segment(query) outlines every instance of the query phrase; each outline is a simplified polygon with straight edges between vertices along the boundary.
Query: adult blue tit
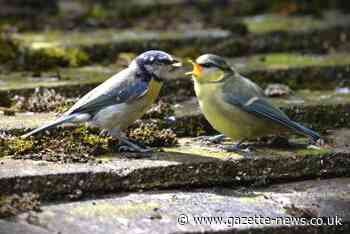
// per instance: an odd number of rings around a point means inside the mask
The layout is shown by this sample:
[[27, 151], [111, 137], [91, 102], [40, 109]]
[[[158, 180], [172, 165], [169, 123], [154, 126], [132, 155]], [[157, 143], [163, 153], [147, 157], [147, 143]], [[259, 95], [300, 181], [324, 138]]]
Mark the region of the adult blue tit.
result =
[[240, 143], [230, 148], [237, 151], [242, 140], [255, 138], [270, 134], [277, 134], [289, 130], [310, 137], [313, 141], [317, 141], [321, 137], [318, 133], [305, 127], [298, 123], [293, 121], [284, 113], [269, 102], [264, 95], [262, 89], [250, 80], [242, 76], [233, 68], [228, 65], [224, 59], [216, 55], [210, 54], [206, 54], [197, 58], [193, 65], [193, 71], [191, 72], [194, 82], [195, 92], [198, 99], [201, 110], [214, 129], [226, 136]]
[[128, 140], [123, 131], [146, 112], [158, 97], [161, 88], [164, 81], [175, 66], [179, 65], [175, 59], [166, 52], [156, 50], [152, 50], [143, 53], [135, 58], [126, 69], [121, 71], [92, 90], [84, 96], [59, 118], [55, 121], [44, 126], [38, 128], [22, 136], [24, 138], [64, 123], [78, 123], [87, 122], [92, 125], [108, 131], [112, 137], [116, 138], [128, 146], [128, 149], [139, 152], [145, 152], [149, 150], [138, 145]]

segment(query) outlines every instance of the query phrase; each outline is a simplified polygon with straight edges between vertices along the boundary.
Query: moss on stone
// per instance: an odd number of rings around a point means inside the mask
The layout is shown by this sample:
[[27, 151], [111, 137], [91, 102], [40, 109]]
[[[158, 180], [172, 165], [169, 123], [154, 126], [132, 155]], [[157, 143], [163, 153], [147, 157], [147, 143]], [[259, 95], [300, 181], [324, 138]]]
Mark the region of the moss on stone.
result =
[[177, 138], [175, 133], [170, 129], [163, 129], [155, 122], [141, 122], [141, 123], [138, 127], [130, 129], [127, 134], [129, 138], [138, 142], [142, 142], [144, 144], [148, 146], [154, 147], [165, 146], [171, 146], [176, 144], [177, 142]]
[[66, 48], [52, 47], [54, 48], [30, 49], [26, 49], [24, 55], [24, 62], [23, 67], [26, 69], [35, 70], [33, 71], [40, 70], [38, 71], [51, 69], [59, 67], [76, 67], [89, 64], [89, 55], [85, 52], [79, 49], [75, 48]]
[[165, 102], [161, 100], [156, 104], [154, 104], [151, 108], [142, 118], [145, 119], [155, 118], [160, 119], [164, 119], [168, 117], [172, 116], [176, 113], [175, 112], [171, 104]]
[[278, 15], [274, 15], [270, 14], [271, 15], [261, 15], [253, 17], [248, 17], [244, 19], [244, 22], [247, 26], [249, 31], [255, 33], [265, 33], [275, 31], [297, 31], [315, 29], [320, 28], [327, 23], [317, 18], [313, 18], [305, 16], [290, 16], [292, 17]]
[[76, 207], [69, 211], [72, 214], [84, 217], [94, 217], [94, 218], [98, 217], [109, 216], [107, 217], [115, 216], [127, 218], [132, 218], [138, 215], [140, 215], [150, 211], [160, 206], [160, 204], [153, 202], [132, 202], [125, 204], [119, 204], [111, 203], [103, 201], [99, 201], [94, 204], [89, 203], [85, 204], [82, 204], [78, 207]]
[[3, 34], [0, 27], [0, 63], [3, 64], [9, 64], [11, 65], [16, 62], [15, 61], [18, 53], [19, 48], [18, 47], [18, 42], [17, 42], [10, 37], [5, 35], [4, 32]]
[[255, 55], [247, 57], [240, 59], [233, 59], [232, 64], [238, 63], [241, 64], [240, 69], [244, 71], [265, 70], [278, 70], [295, 68], [299, 68], [314, 67], [315, 69], [326, 66], [333, 66], [350, 65], [350, 58], [347, 54], [341, 53], [337, 53], [326, 55], [318, 55], [295, 53], [269, 53], [262, 55]]
[[63, 96], [59, 94], [57, 94], [55, 90], [51, 89], [36, 89], [34, 93], [30, 97], [16, 96], [12, 99], [15, 101], [15, 109], [20, 111], [41, 112], [60, 112], [62, 113], [75, 103], [71, 100], [70, 100]]
[[321, 148], [319, 149], [304, 149], [296, 151], [296, 155], [299, 156], [318, 156], [316, 157], [328, 156], [332, 154], [332, 151], [329, 149]]
[[25, 193], [18, 195], [16, 194], [8, 196], [0, 196], [0, 218], [4, 218], [14, 216], [18, 214], [23, 212], [32, 210], [37, 211], [41, 211], [39, 199], [39, 196], [35, 194], [31, 193]]
[[[241, 157], [243, 156], [237, 153], [229, 152], [222, 151], [218, 149], [211, 149], [204, 146], [192, 145], [190, 146], [186, 146], [174, 147], [164, 148], [163, 151], [166, 152], [181, 153], [193, 155], [200, 157], [205, 157], [216, 158], [221, 160], [226, 159], [224, 160], [232, 159], [236, 159]], [[191, 143], [194, 144], [194, 142]]]
[[34, 142], [31, 140], [25, 140], [18, 138], [10, 138], [8, 141], [4, 142], [3, 142], [5, 150], [4, 149], [4, 153], [5, 155], [20, 154], [32, 153], [34, 149]]
[[[107, 154], [114, 153], [120, 149], [115, 146], [121, 143], [108, 136], [99, 136], [100, 130], [95, 128], [89, 128], [85, 126], [81, 126], [68, 129], [56, 128], [49, 130], [48, 135], [44, 133], [33, 136], [27, 139], [22, 139], [17, 136], [6, 135], [1, 135], [0, 144], [1, 156], [7, 156], [11, 158], [18, 159], [44, 160], [49, 161], [63, 163], [69, 163], [78, 162], [82, 163], [91, 162], [99, 162], [99, 156]], [[152, 122], [142, 122], [141, 120], [140, 124], [136, 124], [131, 128], [127, 132], [129, 139], [137, 141], [136, 144], [152, 147], [172, 146], [177, 143], [177, 138], [175, 133], [170, 129], [164, 129]]]

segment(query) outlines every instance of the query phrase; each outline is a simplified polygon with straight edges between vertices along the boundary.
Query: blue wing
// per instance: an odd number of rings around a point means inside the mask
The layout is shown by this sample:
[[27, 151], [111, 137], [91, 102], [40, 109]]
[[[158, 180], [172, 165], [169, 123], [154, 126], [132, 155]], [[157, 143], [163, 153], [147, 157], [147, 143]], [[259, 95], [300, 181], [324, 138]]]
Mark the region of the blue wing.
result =
[[239, 97], [232, 94], [228, 94], [226, 93], [224, 97], [225, 101], [233, 105], [237, 106], [245, 111], [255, 115], [255, 116], [263, 118], [272, 121], [299, 133], [311, 137], [315, 142], [321, 137], [318, 133], [307, 128], [298, 123], [293, 121], [279, 109], [272, 106], [269, 102], [264, 99], [260, 97]]
[[131, 102], [143, 96], [147, 92], [148, 88], [148, 83], [142, 80], [138, 80], [133, 82], [128, 82], [122, 83], [117, 87], [111, 90], [92, 99], [76, 108], [70, 112], [70, 114], [77, 113], [88, 113], [93, 114], [97, 112], [105, 107], [112, 105]]

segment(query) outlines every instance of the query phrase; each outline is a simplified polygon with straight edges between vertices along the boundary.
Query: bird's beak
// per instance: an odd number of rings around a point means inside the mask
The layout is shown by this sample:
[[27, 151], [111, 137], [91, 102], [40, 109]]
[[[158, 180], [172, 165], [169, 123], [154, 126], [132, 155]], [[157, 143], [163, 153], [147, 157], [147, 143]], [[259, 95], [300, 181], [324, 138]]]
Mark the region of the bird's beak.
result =
[[202, 69], [203, 69], [201, 65], [198, 64], [192, 60], [189, 60], [189, 61], [193, 66], [193, 70], [190, 72], [185, 73], [185, 75], [193, 75], [195, 77], [199, 77], [201, 74], [202, 73]]
[[181, 67], [184, 65], [179, 61], [174, 59], [171, 65], [176, 68]]

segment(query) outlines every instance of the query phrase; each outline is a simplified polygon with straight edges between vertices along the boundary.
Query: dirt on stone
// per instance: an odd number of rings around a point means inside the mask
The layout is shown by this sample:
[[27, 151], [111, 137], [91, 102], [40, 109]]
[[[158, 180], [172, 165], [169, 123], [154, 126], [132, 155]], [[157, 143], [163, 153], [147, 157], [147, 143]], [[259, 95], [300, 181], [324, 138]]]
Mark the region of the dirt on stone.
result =
[[[99, 162], [99, 157], [105, 154], [119, 152], [120, 143], [109, 136], [102, 136], [99, 129], [85, 127], [85, 126], [73, 127], [59, 127], [51, 130], [46, 133], [39, 134], [26, 139], [22, 139], [18, 136], [11, 135], [4, 133], [0, 135], [0, 157], [4, 156], [16, 159], [21, 159], [42, 160], [63, 163], [76, 163]], [[138, 144], [147, 147], [155, 147], [172, 146], [177, 143], [177, 138], [175, 133], [170, 129], [161, 129], [157, 124], [156, 120], [152, 120], [144, 122], [140, 120], [126, 131], [128, 138]]]
[[56, 92], [54, 89], [47, 89], [37, 88], [34, 92], [30, 97], [17, 96], [13, 97], [13, 101], [15, 104], [14, 108], [20, 111], [39, 112], [62, 112], [70, 106], [74, 104], [75, 99], [69, 99]]
[[18, 214], [27, 211], [37, 211], [37, 212], [41, 211], [39, 197], [38, 195], [31, 193], [24, 193], [19, 195], [17, 194], [12, 195], [8, 196], [0, 196], [0, 218], [4, 218], [17, 215]]

